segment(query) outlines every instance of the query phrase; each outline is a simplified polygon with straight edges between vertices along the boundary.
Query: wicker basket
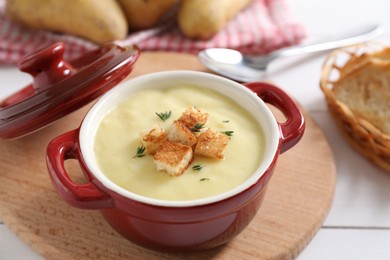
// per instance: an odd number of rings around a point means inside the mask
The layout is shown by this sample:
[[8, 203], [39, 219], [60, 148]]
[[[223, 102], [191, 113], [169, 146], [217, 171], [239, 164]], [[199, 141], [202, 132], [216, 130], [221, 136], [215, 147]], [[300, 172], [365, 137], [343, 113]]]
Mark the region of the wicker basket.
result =
[[366, 44], [353, 46], [336, 50], [329, 55], [323, 64], [322, 73], [320, 81], [320, 86], [325, 96], [329, 109], [337, 124], [345, 137], [354, 148], [363, 155], [368, 158], [374, 163], [387, 171], [390, 171], [390, 135], [384, 133], [379, 129], [367, 121], [362, 118], [355, 116], [353, 112], [345, 104], [338, 100], [333, 90], [334, 84], [347, 76], [354, 70], [363, 66], [368, 62], [374, 58], [375, 62], [390, 63], [390, 48], [377, 43], [368, 43]]

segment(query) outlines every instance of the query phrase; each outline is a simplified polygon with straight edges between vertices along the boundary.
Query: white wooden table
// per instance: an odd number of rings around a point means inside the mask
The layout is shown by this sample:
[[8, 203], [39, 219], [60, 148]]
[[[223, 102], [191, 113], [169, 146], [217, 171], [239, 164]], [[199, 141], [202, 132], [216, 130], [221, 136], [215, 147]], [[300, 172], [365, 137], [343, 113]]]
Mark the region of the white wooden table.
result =
[[[390, 259], [390, 173], [380, 170], [354, 151], [343, 138], [329, 114], [322, 93], [319, 88], [319, 81], [321, 66], [326, 53], [291, 58], [275, 61], [269, 68], [268, 78], [280, 86], [294, 98], [312, 115], [322, 128], [331, 146], [335, 156], [337, 171], [337, 182], [335, 196], [332, 207], [321, 229], [300, 255], [298, 260], [325, 259], [343, 260], [354, 259]], [[326, 36], [339, 31], [344, 31], [355, 26], [367, 23], [378, 23], [384, 26], [384, 34], [378, 39], [390, 44], [390, 0], [290, 0], [290, 4], [293, 14], [298, 20], [306, 25], [309, 35], [316, 37]], [[0, 220], [0, 259], [41, 259], [41, 257], [13, 234]], [[16, 68], [2, 66], [0, 70], [0, 82], [1, 90], [0, 97], [7, 96], [14, 89], [25, 85], [31, 81], [29, 76], [18, 72]]]

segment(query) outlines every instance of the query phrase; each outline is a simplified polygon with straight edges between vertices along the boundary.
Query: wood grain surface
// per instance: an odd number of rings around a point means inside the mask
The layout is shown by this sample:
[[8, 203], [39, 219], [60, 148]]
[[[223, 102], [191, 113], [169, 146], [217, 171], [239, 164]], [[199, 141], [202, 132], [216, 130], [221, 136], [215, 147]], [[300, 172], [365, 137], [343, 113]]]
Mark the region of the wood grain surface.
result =
[[[319, 229], [331, 206], [335, 187], [335, 166], [332, 152], [322, 131], [309, 115], [305, 113], [307, 126], [305, 134], [300, 143], [290, 150], [280, 156], [275, 173], [270, 182], [262, 207], [250, 225], [235, 239], [226, 245], [207, 251], [188, 253], [170, 253], [158, 252], [142, 248], [121, 237], [108, 225], [98, 211], [90, 211], [73, 208], [60, 199], [54, 190], [47, 173], [45, 161], [45, 150], [49, 141], [60, 134], [78, 127], [89, 106], [82, 109], [37, 132], [16, 140], [8, 141], [0, 141], [0, 217], [9, 228], [31, 247], [47, 259], [183, 259], [265, 259], [294, 259]], [[179, 69], [206, 71], [193, 55], [173, 53], [143, 53], [131, 77], [156, 71]], [[82, 174], [76, 161], [67, 161], [66, 166], [75, 182], [84, 182]]]

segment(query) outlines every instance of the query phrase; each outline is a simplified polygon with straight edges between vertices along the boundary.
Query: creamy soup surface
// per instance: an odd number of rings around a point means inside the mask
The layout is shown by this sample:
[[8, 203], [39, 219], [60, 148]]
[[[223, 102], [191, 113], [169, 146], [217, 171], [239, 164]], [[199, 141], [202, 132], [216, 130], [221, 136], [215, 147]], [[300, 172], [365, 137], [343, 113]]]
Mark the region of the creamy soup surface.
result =
[[[196, 86], [176, 86], [164, 89], [147, 89], [133, 94], [104, 117], [97, 131], [94, 147], [95, 157], [101, 170], [111, 181], [127, 190], [147, 197], [164, 200], [190, 200], [208, 197], [222, 193], [231, 189], [242, 183], [252, 175], [259, 166], [263, 157], [264, 135], [260, 126], [248, 112], [232, 100], [212, 90]], [[209, 114], [207, 126], [216, 131], [234, 131], [224, 152], [225, 158], [222, 160], [206, 158], [195, 155], [194, 159], [185, 172], [179, 176], [172, 176], [156, 170], [152, 154], [134, 158], [138, 147], [142, 145], [139, 134], [141, 130], [149, 128], [157, 123], [167, 132], [173, 121], [180, 117], [183, 111], [190, 106], [194, 106]], [[155, 114], [172, 110], [170, 118], [164, 122]], [[196, 171], [191, 168], [196, 165], [202, 165], [203, 169]]]

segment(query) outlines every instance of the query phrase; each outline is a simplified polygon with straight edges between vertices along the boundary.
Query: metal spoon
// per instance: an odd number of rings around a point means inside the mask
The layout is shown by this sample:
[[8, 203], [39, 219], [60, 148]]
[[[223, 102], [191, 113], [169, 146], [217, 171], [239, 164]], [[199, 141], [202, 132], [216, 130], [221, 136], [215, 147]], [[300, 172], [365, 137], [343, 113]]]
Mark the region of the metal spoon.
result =
[[378, 35], [383, 29], [377, 25], [367, 25], [346, 33], [341, 34], [325, 41], [321, 41], [313, 43], [303, 44], [281, 49], [263, 56], [246, 56], [235, 50], [220, 48], [212, 48], [202, 51], [197, 55], [203, 65], [215, 72], [226, 77], [242, 82], [258, 81], [262, 79], [269, 63], [278, 58], [286, 57], [295, 55], [323, 51], [343, 47], [367, 41]]

